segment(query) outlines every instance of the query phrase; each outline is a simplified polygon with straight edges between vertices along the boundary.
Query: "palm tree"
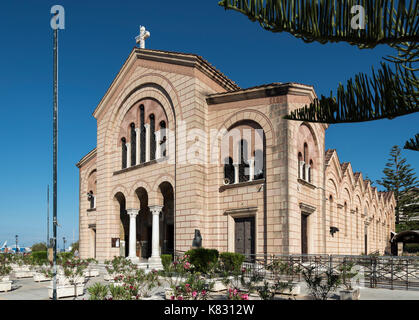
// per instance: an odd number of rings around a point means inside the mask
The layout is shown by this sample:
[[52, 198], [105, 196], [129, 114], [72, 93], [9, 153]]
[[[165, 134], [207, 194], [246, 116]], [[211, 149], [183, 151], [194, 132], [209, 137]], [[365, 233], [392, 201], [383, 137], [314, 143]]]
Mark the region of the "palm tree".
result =
[[[348, 80], [346, 86], [339, 84], [336, 97], [331, 93], [329, 97], [323, 96], [302, 108], [293, 111], [284, 119], [326, 123], [343, 123], [369, 121], [387, 118], [390, 119], [419, 111], [419, 81], [416, 74], [419, 69], [416, 64], [419, 60], [418, 30], [419, 26], [419, 2], [414, 0], [283, 0], [221, 0], [218, 5], [243, 13], [252, 21], [257, 21], [263, 29], [273, 32], [287, 32], [306, 42], [316, 41], [324, 44], [330, 42], [345, 42], [363, 49], [371, 49], [380, 44], [388, 45], [397, 51], [397, 55], [384, 57], [385, 62], [381, 62], [381, 66], [376, 72], [372, 67], [372, 75], [361, 73]], [[405, 148], [418, 151], [418, 135], [416, 135], [416, 143], [412, 140], [407, 142]]]

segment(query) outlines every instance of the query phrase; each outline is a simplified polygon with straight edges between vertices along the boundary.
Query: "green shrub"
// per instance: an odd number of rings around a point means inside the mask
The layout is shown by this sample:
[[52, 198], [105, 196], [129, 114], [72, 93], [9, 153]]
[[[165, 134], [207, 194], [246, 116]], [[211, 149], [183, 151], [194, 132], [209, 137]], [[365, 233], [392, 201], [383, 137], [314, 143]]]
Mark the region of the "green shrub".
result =
[[164, 270], [164, 271], [168, 271], [169, 268], [171, 263], [172, 263], [172, 255], [168, 254], [163, 254], [162, 256], [161, 254], [161, 259]]
[[38, 243], [34, 244], [31, 248], [32, 252], [45, 251], [47, 250], [47, 245], [43, 242]]
[[37, 264], [41, 264], [49, 262], [48, 261], [47, 251], [36, 251], [31, 253], [31, 256], [33, 263]]
[[73, 253], [71, 252], [61, 252], [57, 254], [57, 259], [58, 263], [62, 264], [63, 263], [66, 261], [71, 260], [73, 257]]
[[231, 271], [237, 273], [241, 272], [242, 265], [245, 259], [245, 257], [243, 254], [237, 253], [228, 252], [224, 252], [220, 254], [220, 259], [225, 270], [226, 271]]
[[209, 270], [217, 263], [219, 254], [218, 250], [214, 249], [196, 248], [198, 249], [192, 249], [185, 253], [185, 255], [188, 255], [190, 263], [195, 267], [194, 271], [204, 273], [208, 273]]

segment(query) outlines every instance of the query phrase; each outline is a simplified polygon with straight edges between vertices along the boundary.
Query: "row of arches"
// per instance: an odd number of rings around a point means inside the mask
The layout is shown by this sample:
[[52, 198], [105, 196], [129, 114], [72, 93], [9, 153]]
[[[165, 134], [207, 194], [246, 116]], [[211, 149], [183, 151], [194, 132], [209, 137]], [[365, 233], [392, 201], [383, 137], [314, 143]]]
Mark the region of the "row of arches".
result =
[[163, 201], [158, 205], [154, 205], [150, 199], [150, 192], [143, 187], [136, 188], [133, 197], [137, 203], [133, 209], [127, 200], [128, 195], [119, 190], [114, 196], [114, 206], [115, 214], [119, 216], [120, 225], [121, 255], [134, 260], [146, 261], [154, 256], [159, 256], [162, 254], [172, 254], [174, 250], [174, 197], [173, 186], [168, 182], [162, 182], [158, 188]]
[[221, 151], [224, 167], [224, 184], [233, 184], [262, 179], [265, 177], [265, 137], [263, 129], [255, 122], [250, 120], [246, 120], [237, 123], [230, 127], [226, 135], [223, 137]]
[[168, 124], [167, 117], [161, 104], [155, 100], [147, 99], [136, 104], [129, 110], [124, 118], [120, 134], [121, 158], [121, 167], [123, 169], [143, 163], [158, 159], [167, 155], [167, 134]]
[[389, 250], [391, 233], [394, 223], [394, 214], [395, 200], [391, 193], [378, 192], [376, 188], [372, 187], [368, 180], [364, 180], [361, 173], [353, 173], [352, 168], [350, 163], [340, 163], [335, 150], [328, 150], [326, 153], [326, 162], [327, 166], [326, 173], [326, 188], [328, 204], [327, 209], [327, 218], [329, 222], [330, 228], [335, 227], [338, 231], [334, 238], [335, 238], [339, 246], [339, 239], [344, 239], [351, 243], [351, 248], [347, 249], [357, 252], [343, 252], [345, 253], [354, 254], [378, 252], [382, 253]]

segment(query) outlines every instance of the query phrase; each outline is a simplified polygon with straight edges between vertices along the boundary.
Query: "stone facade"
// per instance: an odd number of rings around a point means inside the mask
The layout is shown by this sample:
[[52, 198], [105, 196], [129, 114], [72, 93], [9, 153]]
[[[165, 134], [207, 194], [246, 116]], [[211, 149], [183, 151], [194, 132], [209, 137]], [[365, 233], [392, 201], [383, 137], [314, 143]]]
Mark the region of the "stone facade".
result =
[[176, 250], [185, 251], [191, 248], [195, 230], [200, 230], [203, 246], [224, 251], [238, 251], [257, 254], [304, 253], [361, 254], [366, 249], [368, 253], [389, 251], [389, 237], [394, 228], [394, 198], [392, 194], [377, 192], [360, 173], [353, 173], [350, 163], [340, 163], [335, 150], [325, 150], [325, 124], [311, 124], [281, 119], [284, 115], [313, 101], [316, 97], [313, 87], [294, 83], [275, 83], [243, 90], [198, 55], [134, 48], [130, 55], [93, 114], [97, 121], [97, 147], [78, 162], [80, 181], [80, 254], [82, 258], [95, 257], [101, 261], [120, 254], [159, 265], [158, 255]]

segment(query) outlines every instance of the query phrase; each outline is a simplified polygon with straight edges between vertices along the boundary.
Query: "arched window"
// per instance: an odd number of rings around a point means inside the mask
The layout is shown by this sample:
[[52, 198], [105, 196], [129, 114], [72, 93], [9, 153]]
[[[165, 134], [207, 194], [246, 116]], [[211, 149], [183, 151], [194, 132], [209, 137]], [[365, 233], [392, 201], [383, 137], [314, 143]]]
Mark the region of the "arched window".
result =
[[94, 196], [92, 189], [90, 192], [89, 190], [88, 196], [88, 200], [90, 204], [90, 209], [94, 209], [95, 207], [95, 194]]
[[234, 170], [233, 159], [230, 157], [229, 157], [224, 160], [224, 179], [227, 180], [228, 178], [228, 182], [225, 184], [233, 184], [234, 182]]
[[145, 155], [146, 132], [145, 125], [144, 127], [145, 121], [145, 116], [144, 105], [140, 105], [140, 163], [144, 163], [146, 154]]
[[301, 179], [303, 178], [304, 165], [303, 161], [303, 157], [300, 151], [298, 154], [298, 167], [297, 165], [298, 171], [298, 178]]
[[333, 218], [333, 198], [331, 194], [329, 197], [329, 206], [330, 222], [330, 226], [333, 226], [334, 219]]
[[156, 156], [156, 148], [155, 129], [155, 118], [154, 114], [152, 114], [149, 116], [150, 122], [150, 160], [155, 160]]
[[254, 153], [254, 180], [261, 179], [265, 178], [264, 177], [264, 173], [265, 169], [263, 150], [256, 150]]
[[131, 166], [137, 165], [136, 164], [136, 137], [135, 124], [133, 123], [132, 122], [130, 126], [131, 134]]
[[160, 142], [159, 142], [161, 146], [160, 151], [161, 149], [161, 155], [162, 157], [166, 157], [167, 152], [166, 151], [167, 144], [166, 141], [167, 140], [166, 133], [166, 122], [162, 120], [160, 123]]
[[122, 169], [128, 168], [127, 167], [127, 152], [126, 139], [124, 138], [121, 139], [122, 153]]
[[239, 152], [240, 152], [239, 173], [239, 182], [244, 182], [249, 180], [249, 164], [247, 163], [248, 157], [248, 144], [246, 140], [242, 139], [240, 142]]

